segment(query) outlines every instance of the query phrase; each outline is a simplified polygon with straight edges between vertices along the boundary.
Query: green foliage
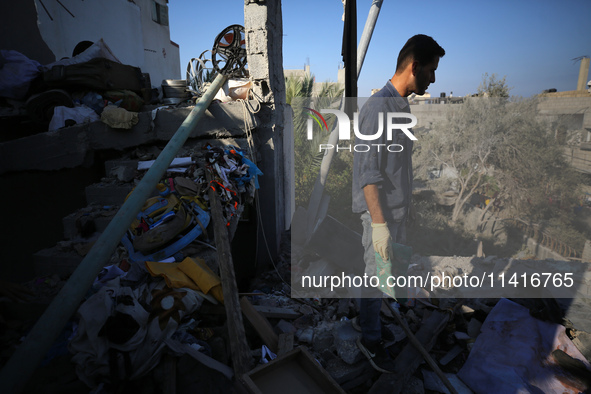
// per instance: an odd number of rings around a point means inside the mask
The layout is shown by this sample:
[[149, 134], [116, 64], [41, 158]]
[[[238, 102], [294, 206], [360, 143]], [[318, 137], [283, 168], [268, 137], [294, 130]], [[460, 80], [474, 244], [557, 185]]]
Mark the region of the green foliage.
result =
[[[327, 141], [336, 119], [333, 115], [324, 115], [329, 129], [314, 133], [312, 141], [307, 139], [307, 129], [308, 111], [304, 107], [321, 109], [330, 107], [337, 108], [343, 92], [336, 84], [327, 82], [314, 86], [314, 78], [311, 74], [302, 78], [294, 77], [286, 77], [286, 101], [292, 106], [294, 123], [295, 173], [295, 193], [296, 205], [307, 207], [310, 195], [319, 173], [324, 152], [319, 152], [319, 145]], [[334, 216], [339, 216], [346, 211], [350, 217], [351, 205], [352, 155], [347, 152], [340, 152], [332, 157], [331, 167], [324, 190], [332, 197], [328, 212]]]
[[563, 158], [562, 148], [556, 143], [548, 123], [541, 122], [537, 115], [537, 102], [533, 99], [507, 99], [509, 89], [505, 83], [505, 78], [498, 80], [494, 74], [489, 78], [485, 73], [479, 93], [482, 97], [469, 99], [449, 113], [447, 120], [439, 124], [421, 139], [420, 148], [415, 160], [420, 170], [419, 176], [428, 179], [429, 171], [435, 168], [444, 168], [452, 176], [431, 181], [441, 188], [453, 188], [459, 193], [452, 214], [451, 221], [455, 222], [472, 195], [486, 185], [496, 190], [504, 208], [510, 210], [511, 215], [535, 221], [544, 220], [561, 216], [560, 211], [573, 206], [581, 180], [577, 172], [567, 164]]

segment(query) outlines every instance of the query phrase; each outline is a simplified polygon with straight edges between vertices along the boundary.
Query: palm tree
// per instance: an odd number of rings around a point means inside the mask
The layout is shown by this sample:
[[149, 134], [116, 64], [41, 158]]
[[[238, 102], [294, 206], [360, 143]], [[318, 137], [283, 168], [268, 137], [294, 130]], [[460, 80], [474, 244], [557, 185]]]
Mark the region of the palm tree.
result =
[[294, 114], [294, 134], [296, 205], [306, 206], [313, 185], [319, 172], [324, 152], [319, 152], [319, 144], [326, 143], [335, 120], [334, 116], [325, 116], [329, 129], [314, 134], [312, 139], [308, 141], [307, 132], [308, 108], [315, 108], [319, 109], [333, 107], [340, 101], [344, 90], [336, 84], [329, 82], [315, 85], [314, 76], [309, 74], [303, 77], [287, 76], [285, 81], [286, 89], [286, 102], [292, 106]]

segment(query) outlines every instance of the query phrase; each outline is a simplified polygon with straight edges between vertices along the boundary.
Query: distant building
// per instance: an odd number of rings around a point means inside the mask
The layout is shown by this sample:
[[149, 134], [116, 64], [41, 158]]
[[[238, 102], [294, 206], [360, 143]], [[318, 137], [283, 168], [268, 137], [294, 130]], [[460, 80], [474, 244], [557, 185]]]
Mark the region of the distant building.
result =
[[[318, 82], [314, 78], [313, 94], [316, 94], [320, 92], [325, 84], [337, 85], [338, 88], [344, 89], [344, 69], [339, 67], [337, 78], [337, 82], [328, 82], [326, 81]], [[284, 69], [284, 77], [287, 78], [293, 77], [302, 79], [311, 75], [310, 66], [306, 64], [303, 69]]]
[[310, 66], [305, 64], [304, 69], [284, 69], [284, 77], [286, 78], [291, 77], [298, 78], [302, 79], [308, 76], [310, 76]]

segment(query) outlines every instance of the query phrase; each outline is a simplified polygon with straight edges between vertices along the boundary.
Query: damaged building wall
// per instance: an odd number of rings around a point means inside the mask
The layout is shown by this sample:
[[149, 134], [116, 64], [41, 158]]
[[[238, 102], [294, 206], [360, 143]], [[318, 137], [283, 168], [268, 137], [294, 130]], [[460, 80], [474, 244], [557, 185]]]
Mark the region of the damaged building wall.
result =
[[[265, 230], [265, 236], [258, 239], [266, 238], [272, 256], [276, 255], [279, 245], [281, 232], [285, 229], [286, 194], [284, 182], [285, 152], [284, 137], [285, 123], [284, 114], [286, 109], [285, 98], [285, 87], [282, 62], [282, 15], [280, 2], [256, 2], [251, 0], [245, 2], [244, 14], [248, 67], [253, 86], [253, 92], [262, 100], [260, 114], [261, 123], [256, 132], [259, 143], [259, 151], [261, 160], [260, 167], [265, 175], [259, 194], [262, 220], [262, 226]], [[260, 260], [267, 261], [269, 256], [259, 253]], [[266, 247], [263, 243], [258, 249], [265, 251]]]
[[55, 2], [42, 2], [38, 0], [26, 0], [14, 7], [3, 17], [3, 33], [0, 39], [0, 48], [16, 50], [43, 64], [48, 64], [60, 59], [72, 57], [73, 51], [77, 44], [83, 41], [95, 42], [102, 38], [117, 58], [124, 64], [140, 67], [142, 72], [150, 74], [152, 86], [160, 86], [162, 80], [180, 78], [180, 58], [178, 45], [171, 42], [168, 21], [168, 9], [165, 0], [137, 0], [133, 2], [125, 0], [109, 0], [98, 2], [73, 2], [66, 4]]

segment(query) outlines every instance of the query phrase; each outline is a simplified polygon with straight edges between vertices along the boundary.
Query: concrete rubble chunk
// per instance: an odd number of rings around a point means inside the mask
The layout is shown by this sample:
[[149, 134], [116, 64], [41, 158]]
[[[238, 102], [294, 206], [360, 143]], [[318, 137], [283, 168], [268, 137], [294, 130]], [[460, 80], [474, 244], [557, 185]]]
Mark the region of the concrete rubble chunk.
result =
[[114, 177], [118, 180], [122, 182], [130, 182], [134, 179], [136, 175], [136, 171], [133, 167], [127, 166], [117, 166], [119, 167], [115, 167], [110, 171], [109, 175]]
[[334, 339], [333, 335], [331, 331], [326, 329], [318, 327], [314, 329], [314, 333], [312, 346], [314, 351], [321, 351], [324, 349], [329, 349], [333, 345]]
[[357, 339], [361, 337], [361, 333], [357, 332], [352, 326], [351, 321], [346, 321], [342, 322], [338, 322], [333, 330], [334, 341], [334, 345], [340, 358], [345, 362], [349, 364], [354, 364], [363, 358], [363, 357], [356, 343]]
[[[121, 151], [139, 146], [169, 141], [190, 112], [192, 107], [158, 110], [152, 126], [152, 112], [139, 112], [139, 122], [129, 130], [114, 129], [99, 121], [60, 129], [50, 133], [41, 133], [0, 143], [0, 174], [13, 171], [40, 170], [46, 171], [73, 168], [84, 165], [91, 159], [93, 151], [110, 150]], [[193, 131], [190, 138], [222, 138], [241, 137], [245, 135], [243, 105], [237, 101], [222, 104], [213, 103]], [[257, 116], [247, 111], [248, 120], [252, 129], [258, 128], [260, 122]]]
[[95, 205], [93, 206], [85, 207], [63, 218], [62, 223], [64, 231], [64, 238], [70, 240], [79, 237], [88, 237], [90, 233], [98, 232], [101, 233], [108, 225], [118, 210], [118, 206], [101, 206]]
[[281, 319], [276, 325], [275, 327], [275, 331], [279, 334], [284, 333], [294, 333], [298, 330], [297, 329], [294, 325], [289, 322], [285, 320]]
[[333, 379], [340, 385], [343, 390], [348, 391], [358, 387], [371, 380], [377, 372], [367, 363], [358, 363], [354, 365], [350, 365], [338, 358], [334, 358], [327, 362], [326, 369]]
[[301, 342], [312, 344], [313, 342], [314, 336], [314, 332], [313, 328], [308, 327], [303, 329], [298, 329], [296, 333], [295, 334], [297, 339]]
[[133, 190], [133, 186], [130, 184], [115, 184], [99, 183], [97, 184], [91, 185], [85, 188], [86, 199], [88, 204], [109, 205], [118, 205], [122, 204], [129, 193]]
[[316, 321], [315, 316], [311, 314], [306, 314], [294, 320], [292, 324], [298, 329], [301, 329], [313, 326], [315, 321]]
[[299, 307], [299, 312], [304, 315], [308, 315], [313, 314], [314, 310], [311, 306], [307, 305], [304, 304]]

